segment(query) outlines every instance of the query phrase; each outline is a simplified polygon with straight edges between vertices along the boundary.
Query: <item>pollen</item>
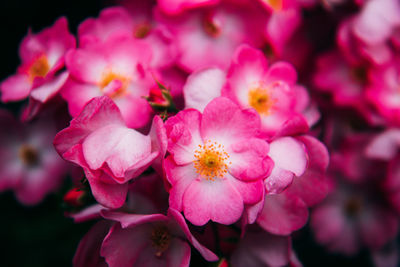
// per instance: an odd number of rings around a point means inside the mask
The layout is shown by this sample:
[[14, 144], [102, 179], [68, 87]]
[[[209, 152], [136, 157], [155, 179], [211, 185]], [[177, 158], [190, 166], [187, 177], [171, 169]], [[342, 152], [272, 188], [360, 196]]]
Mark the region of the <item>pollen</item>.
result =
[[207, 180], [211, 180], [214, 181], [216, 177], [219, 178], [223, 178], [228, 170], [228, 165], [230, 165], [228, 153], [225, 152], [223, 145], [207, 140], [203, 145], [199, 145], [197, 150], [195, 152], [195, 157], [194, 166], [197, 173]]
[[45, 77], [49, 71], [50, 70], [50, 66], [47, 57], [44, 55], [42, 55], [35, 60], [29, 68], [28, 71], [29, 76], [31, 81], [32, 81], [37, 77]]
[[[111, 98], [116, 98], [121, 96], [125, 96], [129, 82], [129, 79], [123, 76], [124, 75], [117, 74], [111, 71], [107, 71], [109, 72], [104, 73], [100, 83], [99, 84], [100, 89], [101, 88], [102, 92], [109, 96]], [[112, 81], [117, 81], [121, 82], [121, 86], [117, 88], [108, 88], [108, 86]]]
[[171, 235], [167, 227], [163, 225], [158, 225], [160, 226], [155, 226], [152, 231], [151, 234], [150, 238], [152, 242], [152, 246], [156, 249], [155, 257], [161, 257], [164, 252], [169, 248], [171, 240]]
[[264, 0], [270, 7], [276, 11], [278, 11], [282, 9], [283, 7], [283, 0]]
[[252, 107], [260, 114], [269, 115], [271, 114], [273, 107], [276, 101], [275, 99], [271, 97], [270, 90], [270, 88], [268, 88], [260, 86], [250, 90], [248, 94], [249, 104]]

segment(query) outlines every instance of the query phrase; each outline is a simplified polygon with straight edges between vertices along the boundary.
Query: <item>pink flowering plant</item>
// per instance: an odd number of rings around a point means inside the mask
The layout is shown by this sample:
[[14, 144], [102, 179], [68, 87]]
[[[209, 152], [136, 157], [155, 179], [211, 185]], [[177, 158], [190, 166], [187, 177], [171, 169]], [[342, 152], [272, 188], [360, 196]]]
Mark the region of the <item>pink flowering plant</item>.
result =
[[[0, 205], [17, 208], [31, 213], [44, 215], [36, 224], [50, 231], [51, 239], [41, 238], [56, 251], [64, 239], [72, 238], [67, 266], [85, 267], [114, 266], [232, 266], [236, 267], [259, 266], [348, 266], [363, 266], [396, 267], [399, 261], [398, 244], [400, 208], [400, 3], [396, 0], [320, 0], [114, 0], [101, 10], [80, 17], [77, 23], [64, 16], [53, 19], [55, 23], [38, 31], [30, 29], [19, 45], [19, 67], [2, 77], [0, 84]], [[33, 231], [22, 231], [22, 223], [11, 224], [6, 220], [4, 229], [11, 229], [3, 242], [12, 248], [20, 239], [31, 243]], [[53, 216], [70, 227], [66, 232], [78, 234], [57, 238], [51, 229], [58, 229], [49, 216]], [[24, 265], [23, 258], [5, 256], [5, 265]], [[59, 266], [43, 259], [38, 266]], [[9, 209], [5, 208], [5, 218], [14, 218]]]

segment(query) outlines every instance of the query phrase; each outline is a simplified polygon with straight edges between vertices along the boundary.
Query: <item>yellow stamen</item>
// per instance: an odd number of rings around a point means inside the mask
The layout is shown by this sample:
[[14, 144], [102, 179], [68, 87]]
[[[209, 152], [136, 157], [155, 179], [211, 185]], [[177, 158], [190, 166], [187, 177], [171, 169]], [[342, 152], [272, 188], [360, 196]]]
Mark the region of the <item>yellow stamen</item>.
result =
[[29, 76], [31, 81], [32, 81], [37, 77], [45, 77], [49, 71], [50, 70], [50, 66], [47, 57], [44, 55], [42, 55], [42, 56], [36, 59], [30, 67], [28, 71]]
[[207, 140], [204, 145], [198, 145], [199, 149], [195, 151], [195, 157], [194, 166], [197, 173], [201, 175], [205, 179], [214, 181], [214, 177], [223, 178], [228, 170], [228, 165], [232, 162], [228, 162], [229, 156], [224, 150], [224, 146], [215, 142], [212, 143], [210, 140]]
[[283, 5], [283, 0], [264, 0], [265, 3], [270, 6], [270, 7], [276, 11], [278, 11], [282, 9]]
[[156, 250], [155, 256], [157, 257], [161, 257], [164, 252], [169, 248], [171, 240], [171, 235], [167, 227], [163, 225], [161, 225], [153, 228], [150, 239], [151, 239], [152, 243], [152, 245]]
[[255, 109], [259, 114], [269, 115], [271, 112], [276, 101], [276, 100], [272, 98], [270, 92], [270, 88], [265, 88], [267, 87], [260, 86], [250, 90], [248, 94], [249, 105]]
[[[102, 91], [110, 97], [113, 98], [119, 97], [127, 94], [127, 88], [129, 83], [129, 79], [121, 75], [115, 73], [111, 71], [104, 73], [102, 79], [99, 85]], [[119, 80], [122, 84], [122, 86], [116, 90], [112, 91], [105, 91], [105, 89], [113, 80]]]

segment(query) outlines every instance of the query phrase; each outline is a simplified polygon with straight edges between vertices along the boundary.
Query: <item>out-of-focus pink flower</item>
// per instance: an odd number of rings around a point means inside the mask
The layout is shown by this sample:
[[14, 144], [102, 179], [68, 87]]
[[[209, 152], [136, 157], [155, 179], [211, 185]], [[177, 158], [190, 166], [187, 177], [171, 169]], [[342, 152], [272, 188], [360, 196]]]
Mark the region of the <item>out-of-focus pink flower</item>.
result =
[[313, 83], [316, 89], [321, 91], [330, 93], [332, 95], [333, 103], [339, 107], [351, 107], [357, 111], [370, 123], [374, 125], [382, 123], [382, 120], [370, 106], [366, 98], [366, 89], [370, 81], [370, 66], [363, 62], [362, 64], [360, 61], [353, 63], [349, 60], [343, 54], [338, 51], [331, 51], [319, 56], [316, 61], [316, 70], [313, 79]]
[[59, 158], [50, 141], [54, 136], [57, 130], [54, 122], [48, 118], [41, 118], [33, 123], [27, 124], [21, 124], [16, 121], [10, 113], [0, 109], [0, 147], [0, 191], [9, 190], [13, 190], [18, 200], [24, 204], [29, 205], [33, 205], [38, 203], [49, 193], [57, 189], [61, 184], [68, 167], [64, 161]]
[[119, 222], [112, 227], [102, 243], [100, 253], [110, 267], [117, 266], [189, 266], [191, 253], [191, 249], [190, 244], [194, 246], [206, 260], [211, 261], [219, 260], [217, 256], [205, 247], [200, 244], [192, 235], [182, 215], [175, 210], [169, 208], [167, 216], [160, 214], [143, 215], [133, 214], [126, 214], [122, 212], [103, 211], [103, 217]]
[[109, 221], [100, 221], [93, 226], [85, 235], [81, 240], [78, 246], [75, 254], [73, 260], [73, 267], [108, 267], [107, 263], [106, 263], [104, 258], [100, 256], [101, 245], [104, 239], [107, 235], [110, 229], [113, 224]]
[[226, 81], [226, 73], [222, 70], [218, 68], [210, 68], [194, 72], [189, 76], [183, 88], [183, 92], [185, 101], [185, 108], [193, 108], [198, 110], [202, 112], [208, 103], [215, 98], [221, 96], [221, 91]]
[[302, 114], [308, 106], [309, 102], [309, 97], [306, 89], [296, 84], [297, 78], [297, 74], [293, 66], [285, 62], [279, 62], [275, 63], [269, 67], [266, 59], [260, 51], [243, 44], [236, 51], [233, 57], [231, 65], [228, 72], [226, 84], [222, 91], [222, 95], [231, 99], [237, 103], [242, 107], [250, 107], [255, 109], [261, 117], [262, 133], [268, 138], [297, 134], [307, 132], [309, 126], [306, 119]]
[[142, 173], [157, 157], [162, 158], [165, 153], [166, 138], [162, 121], [158, 116], [154, 117], [152, 128], [148, 137], [127, 127], [118, 108], [110, 98], [105, 96], [92, 99], [85, 107], [80, 114], [70, 122], [70, 126], [57, 134], [54, 141], [55, 148], [63, 158], [77, 164], [83, 168], [92, 190], [94, 196], [98, 202], [107, 207], [118, 208], [124, 204], [128, 188], [128, 182]]
[[[316, 139], [310, 136], [300, 136], [295, 139], [287, 137], [281, 138], [276, 140], [277, 144], [271, 143], [271, 150], [274, 151], [271, 156], [281, 170], [283, 178], [276, 173], [274, 178], [271, 183], [269, 176], [265, 181], [267, 189], [263, 205], [257, 218], [257, 222], [264, 230], [277, 235], [288, 235], [304, 226], [308, 218], [308, 207], [319, 203], [328, 194], [329, 184], [325, 178], [325, 172], [328, 165], [329, 155], [325, 146]], [[283, 190], [288, 184], [284, 183], [273, 184], [280, 179], [289, 182], [293, 181], [286, 190], [278, 194], [277, 189]], [[284, 155], [290, 154], [292, 150], [296, 152], [291, 161], [286, 161]], [[307, 170], [305, 167], [305, 156], [308, 160]], [[284, 153], [277, 153], [282, 151], [287, 151]]]
[[392, 208], [387, 204], [389, 192], [383, 185], [385, 172], [382, 162], [370, 160], [363, 155], [365, 145], [371, 137], [365, 135], [351, 135], [345, 140], [340, 149], [332, 155], [332, 162], [328, 174], [335, 186], [323, 203], [315, 207], [311, 216], [311, 225], [317, 241], [326, 246], [331, 250], [351, 255], [357, 253], [361, 247], [366, 247], [372, 250], [380, 249], [388, 242], [394, 239], [398, 232], [398, 217]]
[[389, 160], [394, 158], [399, 151], [400, 145], [400, 129], [396, 128], [390, 128], [372, 138], [370, 142], [365, 149], [366, 155], [370, 158], [385, 160]]
[[165, 126], [167, 130], [168, 140], [168, 150], [171, 155], [165, 160], [164, 165], [167, 179], [171, 185], [170, 196], [170, 206], [179, 211], [183, 211], [187, 219], [196, 225], [203, 225], [210, 220], [224, 224], [231, 224], [237, 221], [242, 215], [244, 204], [253, 204], [259, 202], [262, 198], [264, 188], [263, 180], [270, 172], [272, 168], [272, 162], [268, 156], [269, 146], [267, 142], [256, 137], [259, 131], [260, 124], [259, 117], [252, 109], [241, 109], [229, 99], [219, 97], [210, 102], [205, 108], [203, 114], [196, 110], [192, 109], [183, 110], [175, 116], [168, 119]]
[[216, 4], [217, 3], [221, 1], [219, 0], [158, 0], [158, 5], [162, 11], [170, 15], [175, 15], [181, 13], [186, 10], [188, 9], [192, 9], [204, 6]]
[[399, 58], [394, 58], [390, 63], [383, 66], [372, 69], [371, 74], [371, 83], [368, 87], [366, 93], [367, 98], [370, 103], [375, 107], [377, 111], [385, 120], [389, 125], [400, 126], [400, 93], [399, 89], [400, 85], [400, 65], [398, 62]]
[[128, 126], [134, 128], [144, 127], [150, 121], [151, 108], [147, 102], [143, 97], [148, 95], [150, 87], [154, 84], [154, 81], [147, 72], [147, 64], [151, 58], [151, 51], [146, 44], [137, 41], [131, 37], [124, 35], [120, 35], [108, 39], [104, 42], [100, 43], [95, 42], [87, 45], [82, 45], [82, 48], [70, 51], [66, 56], [66, 65], [70, 72], [70, 78], [67, 82], [62, 90], [61, 95], [67, 100], [70, 113], [73, 117], [77, 116], [85, 104], [95, 97], [103, 95], [106, 95], [113, 99], [119, 108]]
[[269, 267], [292, 266], [297, 266], [291, 264], [291, 254], [293, 253], [291, 245], [291, 240], [290, 236], [278, 236], [272, 235], [259, 228], [252, 228], [251, 230], [247, 230], [245, 235], [239, 242], [237, 247], [230, 258], [230, 262], [233, 267], [245, 267], [249, 266], [260, 267]]
[[396, 0], [388, 0], [384, 1], [376, 0], [370, 0], [365, 3], [361, 11], [355, 19], [354, 23], [353, 30], [357, 37], [369, 45], [373, 46], [386, 41], [391, 35], [395, 28], [400, 27], [400, 3]]
[[191, 72], [205, 68], [216, 67], [223, 69], [228, 67], [232, 55], [238, 46], [243, 43], [247, 43], [256, 47], [260, 47], [264, 42], [263, 33], [263, 26], [266, 22], [266, 12], [253, 3], [250, 2], [245, 4], [238, 4], [228, 3], [222, 4], [208, 8], [201, 8], [188, 12], [186, 12], [178, 16], [170, 17], [160, 14], [157, 19], [170, 30], [177, 48], [178, 52], [177, 64], [184, 69]]
[[300, 25], [302, 20], [301, 7], [297, 0], [260, 0], [259, 2], [261, 3], [269, 10], [270, 14], [267, 24], [265, 28], [265, 35], [268, 41], [271, 45], [274, 51], [279, 55], [281, 54], [287, 41], [291, 38], [295, 31]]
[[145, 43], [151, 51], [152, 57], [146, 64], [152, 67], [165, 67], [173, 64], [176, 56], [175, 48], [172, 43], [172, 37], [166, 29], [155, 22], [151, 15], [151, 6], [144, 3], [141, 5], [135, 5], [135, 10], [130, 11], [122, 7], [110, 7], [102, 10], [98, 19], [90, 18], [81, 23], [78, 30], [78, 35], [80, 42], [86, 45], [91, 43], [104, 42], [116, 35], [125, 35], [136, 39], [138, 43]]
[[1, 98], [3, 102], [17, 101], [22, 100], [30, 96], [32, 100], [38, 102], [39, 105], [46, 102], [56, 95], [68, 78], [68, 72], [59, 72], [64, 66], [65, 55], [68, 50], [76, 47], [75, 39], [68, 29], [68, 23], [66, 17], [61, 17], [50, 27], [45, 29], [39, 33], [33, 34], [29, 31], [27, 36], [23, 40], [20, 46], [19, 51], [21, 62], [16, 74], [9, 77], [0, 84]]

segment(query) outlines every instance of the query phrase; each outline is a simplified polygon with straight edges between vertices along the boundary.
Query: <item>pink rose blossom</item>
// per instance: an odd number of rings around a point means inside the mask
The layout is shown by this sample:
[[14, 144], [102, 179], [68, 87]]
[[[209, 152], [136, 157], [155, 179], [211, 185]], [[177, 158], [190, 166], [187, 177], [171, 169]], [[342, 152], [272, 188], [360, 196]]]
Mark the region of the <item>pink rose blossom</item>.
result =
[[0, 149], [0, 191], [13, 190], [18, 200], [25, 205], [33, 205], [38, 203], [43, 200], [46, 195], [58, 189], [62, 182], [68, 168], [67, 164], [63, 160], [59, 158], [50, 141], [57, 131], [54, 121], [48, 117], [42, 117], [33, 123], [25, 124], [21, 124], [16, 121], [11, 114], [3, 110], [0, 110]]
[[123, 7], [110, 7], [102, 10], [98, 19], [90, 18], [81, 23], [78, 30], [79, 41], [87, 44], [99, 42], [104, 42], [116, 35], [124, 35], [135, 38], [137, 42], [146, 44], [151, 51], [152, 57], [150, 61], [145, 63], [153, 67], [164, 67], [172, 65], [176, 56], [176, 52], [172, 42], [172, 37], [168, 31], [162, 26], [157, 24], [151, 16], [151, 6], [138, 3], [131, 12]]
[[228, 97], [236, 102], [242, 107], [250, 107], [255, 109], [261, 117], [262, 133], [268, 138], [287, 135], [291, 135], [308, 131], [309, 126], [306, 119], [302, 114], [306, 109], [309, 103], [309, 98], [306, 89], [296, 84], [297, 78], [297, 74], [293, 66], [285, 62], [277, 62], [269, 67], [266, 59], [263, 54], [259, 50], [243, 45], [236, 50], [227, 76], [227, 82], [222, 91], [222, 96]]
[[[45, 29], [39, 33], [33, 35], [30, 30], [27, 35], [23, 40], [19, 49], [19, 54], [22, 62], [18, 69], [16, 74], [9, 77], [0, 84], [1, 98], [2, 102], [18, 101], [30, 97], [31, 105], [36, 105], [40, 106], [56, 95], [68, 78], [68, 72], [61, 71], [64, 66], [65, 55], [68, 50], [75, 48], [75, 39], [68, 29], [68, 23], [66, 18], [62, 17], [57, 20], [53, 26]], [[36, 115], [32, 113], [30, 116]]]
[[177, 64], [185, 70], [191, 72], [205, 68], [214, 67], [225, 69], [229, 66], [230, 59], [235, 50], [240, 44], [245, 43], [258, 47], [262, 46], [264, 42], [263, 33], [263, 26], [266, 22], [265, 12], [252, 2], [243, 4], [222, 4], [208, 8], [200, 8], [172, 17], [159, 13], [157, 18], [159, 22], [167, 27], [170, 31], [173, 37], [178, 53]]
[[191, 251], [190, 245], [194, 246], [206, 260], [211, 261], [219, 260], [217, 256], [198, 242], [192, 235], [182, 215], [175, 210], [169, 208], [167, 216], [160, 214], [143, 215], [133, 214], [125, 214], [121, 212], [117, 212], [103, 211], [103, 217], [119, 222], [112, 227], [102, 243], [100, 253], [103, 256], [110, 267], [119, 266], [189, 266]]
[[326, 199], [313, 210], [311, 217], [311, 225], [317, 241], [332, 250], [350, 255], [357, 253], [363, 246], [373, 250], [380, 249], [388, 242], [394, 239], [398, 232], [398, 218], [393, 208], [386, 204], [390, 195], [388, 189], [383, 186], [385, 170], [381, 162], [368, 159], [364, 153], [365, 144], [371, 139], [369, 135], [350, 135], [344, 140], [340, 149], [332, 155], [332, 161], [328, 174], [334, 186]]
[[267, 154], [269, 149], [268, 143], [256, 137], [259, 131], [259, 116], [251, 109], [241, 109], [228, 99], [220, 97], [210, 102], [205, 108], [203, 114], [193, 109], [188, 109], [180, 112], [175, 116], [168, 119], [165, 126], [167, 130], [168, 140], [168, 150], [171, 154], [164, 163], [167, 179], [171, 185], [170, 196], [170, 206], [184, 213], [187, 219], [196, 225], [203, 225], [210, 220], [224, 224], [231, 224], [237, 221], [242, 215], [244, 204], [254, 204], [261, 200], [263, 193], [263, 180], [271, 171], [272, 163]]
[[292, 255], [294, 255], [291, 245], [291, 238], [288, 236], [278, 236], [272, 235], [259, 228], [253, 228], [247, 231], [244, 237], [240, 241], [237, 247], [230, 258], [230, 262], [233, 267], [248, 267], [246, 266], [262, 267], [301, 266], [302, 265], [295, 265], [292, 259]]
[[65, 159], [81, 166], [84, 170], [94, 196], [98, 202], [107, 207], [116, 208], [122, 206], [125, 201], [128, 188], [128, 182], [139, 175], [159, 157], [164, 157], [165, 134], [160, 117], [154, 117], [152, 128], [148, 137], [127, 127], [118, 108], [109, 97], [105, 96], [93, 99], [85, 106], [80, 114], [70, 122], [70, 126], [57, 134], [54, 141], [54, 145], [61, 156]]
[[162, 11], [170, 15], [175, 15], [181, 13], [186, 10], [209, 5], [215, 4], [221, 1], [219, 0], [158, 0], [158, 5]]
[[139, 128], [144, 126], [149, 122], [151, 113], [151, 108], [143, 97], [148, 95], [150, 87], [155, 83], [146, 70], [146, 65], [151, 59], [151, 51], [145, 44], [125, 35], [118, 35], [111, 38], [102, 43], [96, 43], [81, 44], [82, 48], [75, 49], [69, 52], [66, 57], [66, 65], [70, 72], [70, 78], [65, 85], [61, 93], [63, 97], [68, 103], [70, 113], [73, 117], [77, 116], [85, 104], [95, 97], [103, 95], [106, 95], [113, 99], [119, 108], [128, 126], [134, 128]]

